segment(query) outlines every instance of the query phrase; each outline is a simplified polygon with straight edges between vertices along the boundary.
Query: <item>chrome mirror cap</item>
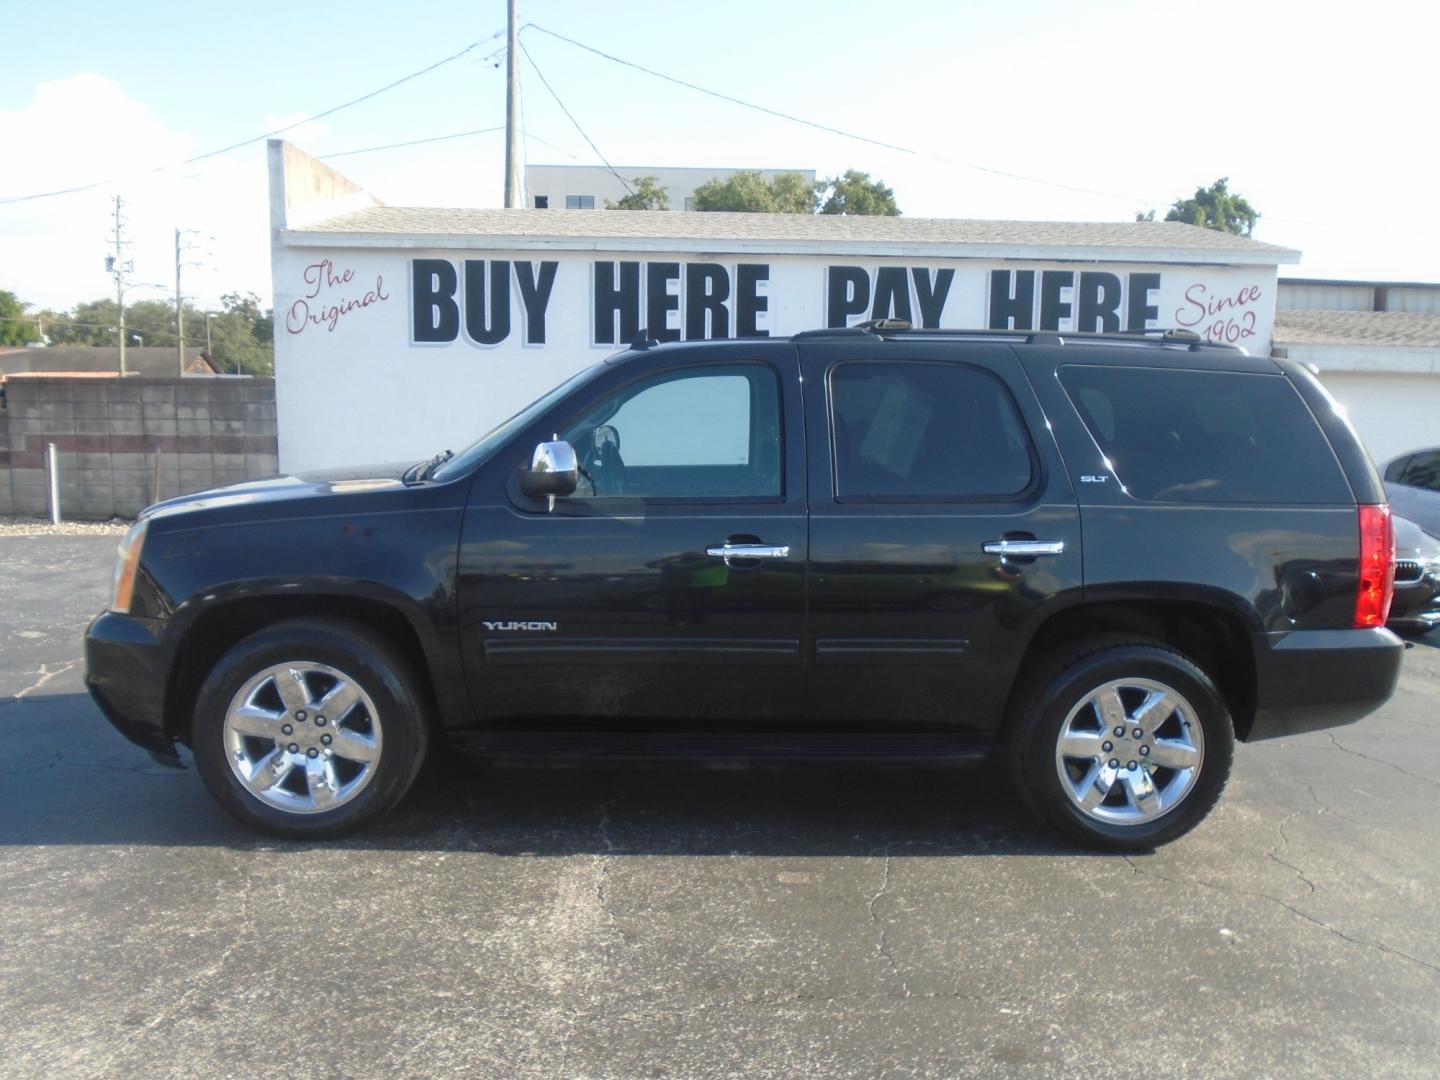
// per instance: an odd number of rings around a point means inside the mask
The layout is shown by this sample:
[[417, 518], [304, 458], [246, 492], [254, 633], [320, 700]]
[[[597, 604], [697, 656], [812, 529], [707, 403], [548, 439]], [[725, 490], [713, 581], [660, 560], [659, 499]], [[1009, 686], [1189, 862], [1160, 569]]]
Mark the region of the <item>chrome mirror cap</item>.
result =
[[536, 447], [529, 470], [521, 470], [519, 481], [522, 492], [531, 497], [571, 495], [577, 488], [579, 477], [578, 461], [574, 448], [567, 441], [540, 442]]
[[577, 473], [578, 463], [574, 448], [567, 441], [553, 441], [537, 444], [532, 458], [531, 471], [539, 473]]

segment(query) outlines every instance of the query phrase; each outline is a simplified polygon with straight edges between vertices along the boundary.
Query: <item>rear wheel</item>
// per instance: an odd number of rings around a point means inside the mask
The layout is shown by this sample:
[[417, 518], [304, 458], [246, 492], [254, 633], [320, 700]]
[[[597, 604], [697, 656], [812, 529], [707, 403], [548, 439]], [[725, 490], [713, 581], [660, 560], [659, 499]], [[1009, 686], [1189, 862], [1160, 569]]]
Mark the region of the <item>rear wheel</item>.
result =
[[360, 626], [337, 620], [299, 620], [279, 624], [244, 639], [219, 660], [201, 688], [193, 721], [191, 740], [200, 774], [223, 807], [246, 824], [290, 837], [335, 836], [350, 832], [394, 807], [407, 791], [424, 760], [428, 731], [413, 674], [387, 642]]
[[1037, 674], [1035, 691], [1016, 713], [1011, 762], [1020, 792], [1037, 814], [1058, 830], [1088, 846], [1116, 850], [1146, 850], [1185, 834], [1207, 815], [1225, 787], [1233, 755], [1233, 727], [1225, 702], [1208, 676], [1188, 658], [1163, 646], [1138, 642], [1092, 642], [1056, 658]]

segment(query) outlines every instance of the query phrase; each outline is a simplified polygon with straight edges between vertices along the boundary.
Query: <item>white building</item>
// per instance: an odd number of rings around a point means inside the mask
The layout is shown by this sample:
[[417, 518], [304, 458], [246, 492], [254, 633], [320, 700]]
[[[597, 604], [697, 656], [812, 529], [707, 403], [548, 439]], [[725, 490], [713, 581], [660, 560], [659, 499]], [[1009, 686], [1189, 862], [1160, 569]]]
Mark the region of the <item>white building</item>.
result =
[[1275, 352], [1314, 365], [1332, 394], [1343, 404], [1375, 461], [1380, 464], [1406, 451], [1440, 445], [1440, 284], [1290, 279], [1280, 279], [1275, 331]]
[[1278, 265], [1297, 261], [1300, 253], [1220, 232], [1167, 222], [1069, 223], [677, 212], [390, 208], [288, 143], [269, 147], [280, 467], [289, 471], [369, 461], [420, 459], [446, 447], [458, 449], [566, 377], [644, 334], [659, 339], [776, 336], [881, 317], [904, 318], [919, 326], [1131, 331], [1176, 326], [1268, 354], [1275, 322]]
[[[615, 203], [628, 194], [639, 177], [654, 177], [656, 183], [667, 192], [670, 211], [693, 210], [693, 196], [696, 189], [711, 181], [727, 179], [742, 170], [731, 169], [616, 166], [613, 172], [602, 166], [580, 165], [527, 165], [525, 172], [525, 206], [537, 209], [605, 209], [607, 200]], [[813, 186], [816, 180], [815, 170], [793, 169], [763, 169], [758, 171], [765, 182], [769, 183], [782, 174], [797, 173]]]

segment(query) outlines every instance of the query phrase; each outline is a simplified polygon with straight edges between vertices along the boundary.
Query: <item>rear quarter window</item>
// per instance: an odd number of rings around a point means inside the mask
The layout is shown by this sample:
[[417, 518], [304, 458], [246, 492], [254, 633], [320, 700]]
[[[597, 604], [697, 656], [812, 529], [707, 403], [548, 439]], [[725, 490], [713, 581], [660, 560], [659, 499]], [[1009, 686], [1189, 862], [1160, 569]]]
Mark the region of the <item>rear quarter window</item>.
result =
[[1133, 498], [1158, 502], [1346, 505], [1354, 500], [1332, 448], [1300, 395], [1283, 375], [1143, 368], [1066, 365], [1059, 372], [1061, 383], [1121, 485]]

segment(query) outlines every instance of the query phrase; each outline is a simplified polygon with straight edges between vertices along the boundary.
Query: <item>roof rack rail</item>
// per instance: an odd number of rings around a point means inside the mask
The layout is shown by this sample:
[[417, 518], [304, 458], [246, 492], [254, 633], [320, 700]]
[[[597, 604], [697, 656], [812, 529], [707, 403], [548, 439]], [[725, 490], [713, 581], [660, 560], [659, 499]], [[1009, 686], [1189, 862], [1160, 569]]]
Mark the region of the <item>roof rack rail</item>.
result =
[[857, 334], [869, 334], [874, 335], [892, 332], [910, 331], [914, 328], [910, 322], [902, 319], [887, 318], [869, 320], [845, 327], [828, 327], [796, 332], [792, 337], [801, 338], [835, 336], [845, 336]]
[[1146, 343], [1173, 346], [1187, 346], [1193, 351], [1215, 349], [1238, 351], [1239, 346], [1204, 339], [1191, 329], [1161, 327], [1119, 331], [1068, 331], [1017, 329], [933, 327], [915, 328], [907, 320], [891, 319], [871, 320], [847, 327], [822, 328], [797, 332], [791, 337], [796, 339], [851, 336], [859, 334], [882, 335], [890, 333], [903, 333], [926, 337], [979, 340], [989, 339], [1034, 345], [1096, 345], [1108, 342], [1135, 345]]
[[859, 323], [853, 328], [865, 333], [876, 334], [897, 331], [907, 331], [912, 329], [912, 324], [907, 320], [895, 318], [874, 319]]
[[1154, 328], [1132, 329], [1117, 332], [1123, 336], [1132, 336], [1145, 337], [1158, 336], [1162, 341], [1171, 342], [1202, 342], [1201, 336], [1194, 331], [1183, 328], [1171, 328], [1158, 327]]

